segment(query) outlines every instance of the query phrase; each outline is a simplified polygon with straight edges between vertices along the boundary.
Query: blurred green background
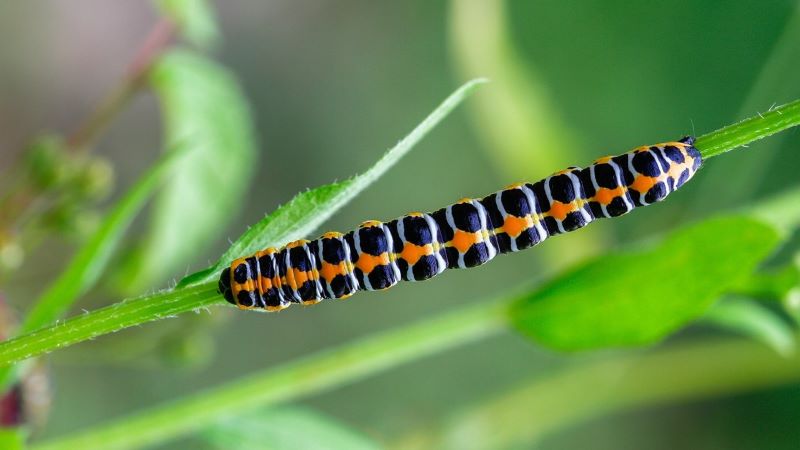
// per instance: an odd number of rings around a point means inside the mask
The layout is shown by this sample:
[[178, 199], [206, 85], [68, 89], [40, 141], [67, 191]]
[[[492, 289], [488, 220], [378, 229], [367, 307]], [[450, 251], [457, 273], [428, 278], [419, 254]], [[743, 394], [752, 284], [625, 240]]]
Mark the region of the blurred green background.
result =
[[[240, 214], [183, 269], [164, 276], [166, 285], [214, 260], [236, 236], [296, 193], [365, 170], [459, 84], [477, 75], [493, 80], [465, 103], [405, 159], [328, 223], [326, 229], [347, 230], [367, 219], [388, 219], [413, 210], [433, 210], [463, 196], [479, 196], [519, 180], [533, 180], [570, 164], [583, 165], [600, 156], [625, 151], [635, 146], [703, 133], [800, 96], [800, 24], [797, 1], [529, 2], [216, 1], [223, 41], [213, 54], [240, 79], [254, 116], [259, 152], [257, 174], [245, 197], [230, 200], [244, 206]], [[448, 273], [428, 283], [404, 283], [387, 292], [362, 294], [346, 302], [267, 315], [236, 313], [218, 308], [129, 330], [60, 352], [49, 360], [54, 401], [45, 436], [54, 436], [200, 389], [376, 331], [485, 299], [546, 276], [587, 254], [635, 241], [720, 211], [742, 205], [797, 183], [798, 130], [794, 130], [712, 162], [692, 183], [664, 204], [546, 242], [535, 250], [507, 256], [479, 269]], [[43, 130], [73, 130], [117, 80], [157, 16], [148, 2], [75, 1], [0, 3], [0, 167], [11, 166], [31, 137]], [[388, 444], [448, 422], [460, 412], [578, 360], [605, 358], [620, 352], [568, 355], [550, 353], [511, 333], [432, 357], [301, 402]], [[798, 448], [800, 384], [734, 396], [642, 409], [581, 421], [542, 440], [542, 448]], [[116, 196], [154, 161], [161, 149], [159, 112], [152, 94], [138, 95], [99, 141], [95, 152], [109, 158], [116, 170]], [[72, 246], [61, 241], [48, 242], [28, 257], [5, 290], [9, 302], [19, 311], [62, 266]], [[97, 289], [80, 306], [88, 309], [118, 300], [118, 294]], [[690, 340], [709, 331], [695, 326], [672, 338]], [[195, 439], [175, 442], [164, 449], [206, 445]], [[146, 227], [140, 220], [132, 235]]]

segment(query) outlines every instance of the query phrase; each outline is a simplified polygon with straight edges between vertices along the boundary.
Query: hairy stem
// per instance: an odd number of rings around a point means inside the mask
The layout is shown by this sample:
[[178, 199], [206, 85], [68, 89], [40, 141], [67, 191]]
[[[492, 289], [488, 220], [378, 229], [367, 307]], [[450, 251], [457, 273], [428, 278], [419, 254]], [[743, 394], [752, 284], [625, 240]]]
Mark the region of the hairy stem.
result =
[[695, 145], [706, 160], [710, 158], [795, 126], [800, 125], [800, 100], [796, 100], [790, 103], [772, 109], [768, 112], [751, 117], [735, 124], [730, 125], [699, 137]]
[[[160, 307], [161, 302], [170, 304], [170, 314], [176, 314], [217, 303], [222, 301], [211, 283], [199, 284], [192, 290], [181, 288], [165, 291], [131, 301], [124, 302], [91, 312], [77, 318], [0, 343], [0, 366], [4, 366], [18, 361], [124, 328], [137, 325], [162, 318], [164, 314]], [[800, 123], [800, 100], [773, 109], [769, 112], [707, 134], [698, 138], [696, 145], [706, 159], [794, 126]]]
[[49, 327], [28, 333], [0, 344], [0, 367], [60, 348], [136, 325], [173, 316], [177, 314], [198, 309], [219, 303], [219, 295], [214, 284], [208, 283], [184, 289], [160, 292], [115, 304], [72, 318]]

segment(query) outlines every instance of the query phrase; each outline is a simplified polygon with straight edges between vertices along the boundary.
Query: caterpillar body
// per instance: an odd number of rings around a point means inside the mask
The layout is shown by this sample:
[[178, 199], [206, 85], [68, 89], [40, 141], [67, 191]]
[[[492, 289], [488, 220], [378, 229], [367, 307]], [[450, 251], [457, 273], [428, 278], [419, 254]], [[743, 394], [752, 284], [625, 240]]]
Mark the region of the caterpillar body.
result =
[[314, 304], [328, 298], [346, 298], [360, 290], [380, 290], [389, 288], [401, 281], [421, 281], [434, 277], [449, 268], [468, 268], [485, 264], [499, 254], [520, 251], [539, 244], [549, 237], [582, 228], [596, 219], [620, 216], [636, 208], [658, 202], [687, 182], [702, 165], [702, 156], [694, 146], [693, 136], [676, 141], [641, 147], [620, 155], [600, 158], [587, 168], [570, 167], [538, 182], [515, 184], [481, 199], [466, 198], [431, 213], [415, 212], [388, 222], [368, 221], [349, 233], [328, 232], [314, 241], [302, 240], [294, 241], [279, 249], [269, 248], [236, 260], [221, 273], [218, 288], [227, 301], [243, 309], [281, 310], [295, 303]]

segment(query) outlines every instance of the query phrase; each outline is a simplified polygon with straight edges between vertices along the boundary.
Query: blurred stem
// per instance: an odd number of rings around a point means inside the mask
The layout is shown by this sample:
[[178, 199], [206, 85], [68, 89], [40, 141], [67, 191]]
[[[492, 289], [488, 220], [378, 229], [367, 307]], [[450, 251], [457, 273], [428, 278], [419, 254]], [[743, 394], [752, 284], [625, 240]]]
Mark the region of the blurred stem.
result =
[[[510, 5], [507, 0], [485, 1], [471, 1], [451, 0], [449, 4], [448, 21], [450, 50], [456, 70], [464, 76], [485, 76], [494, 82], [492, 88], [479, 93], [467, 109], [472, 113], [474, 129], [483, 143], [480, 147], [489, 153], [489, 160], [506, 175], [516, 180], [536, 179], [549, 175], [553, 168], [566, 167], [575, 162], [582, 146], [563, 118], [558, 102], [539, 72], [539, 62], [536, 58], [522, 57], [511, 36]], [[605, 227], [590, 227], [568, 240], [553, 241], [539, 250], [539, 257], [548, 263], [549, 270], [556, 271], [591, 255], [597, 254], [610, 241], [602, 235]]]
[[744, 120], [699, 137], [695, 144], [705, 160], [710, 158], [792, 127], [800, 125], [800, 100], [796, 100], [790, 103], [774, 108], [767, 112]]
[[384, 332], [271, 369], [242, 378], [217, 388], [135, 414], [82, 433], [34, 446], [38, 450], [101, 448], [133, 448], [161, 442], [205, 427], [227, 414], [233, 415], [329, 389], [382, 371], [401, 364], [491, 335], [505, 328], [505, 303], [485, 302], [456, 312], [391, 331]]
[[[101, 225], [73, 257], [65, 269], [43, 293], [33, 302], [33, 306], [22, 322], [16, 333], [22, 334], [29, 333], [53, 322], [63, 316], [78, 298], [94, 286], [108, 264], [114, 252], [121, 242], [122, 235], [151, 196], [172, 164], [183, 152], [184, 147], [177, 146], [174, 150], [165, 154], [136, 182], [107, 214]], [[0, 391], [4, 391], [13, 381], [16, 370], [6, 366], [0, 368]]]
[[553, 433], [591, 418], [614, 412], [715, 397], [783, 385], [800, 381], [800, 355], [783, 358], [767, 346], [740, 338], [719, 339], [715, 338], [691, 344], [681, 344], [638, 355], [628, 353], [607, 359], [581, 363], [555, 372], [505, 393], [454, 417], [448, 426], [432, 432], [408, 436], [396, 442], [392, 449], [416, 448], [464, 449], [525, 447], [535, 444]]
[[74, 150], [83, 150], [91, 146], [96, 138], [128, 103], [131, 98], [144, 86], [147, 73], [153, 62], [163, 51], [174, 37], [176, 30], [175, 23], [163, 17], [154, 26], [147, 36], [131, 62], [125, 75], [117, 87], [112, 90], [100, 103], [96, 109], [78, 128], [67, 140], [67, 147]]

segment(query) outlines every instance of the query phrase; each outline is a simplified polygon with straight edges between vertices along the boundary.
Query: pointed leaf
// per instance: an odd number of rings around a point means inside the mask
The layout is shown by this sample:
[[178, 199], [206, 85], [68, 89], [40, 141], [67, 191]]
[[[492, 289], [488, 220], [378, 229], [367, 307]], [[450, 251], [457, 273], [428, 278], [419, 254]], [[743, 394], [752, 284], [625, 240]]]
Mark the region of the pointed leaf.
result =
[[167, 142], [171, 143], [179, 139], [188, 142], [190, 147], [176, 167], [154, 205], [149, 235], [132, 265], [122, 278], [126, 281], [126, 289], [136, 293], [160, 283], [165, 279], [185, 270], [188, 263], [204, 249], [207, 241], [217, 236], [239, 208], [240, 200], [252, 177], [256, 153], [251, 120], [246, 101], [237, 83], [227, 71], [215, 63], [199, 55], [180, 51], [175, 51], [165, 56], [153, 67], [150, 81], [160, 100], [164, 112]]
[[206, 0], [156, 0], [156, 4], [161, 13], [171, 19], [176, 23], [187, 40], [202, 48], [210, 48], [219, 41], [220, 33], [216, 22], [216, 18], [211, 4]]
[[419, 142], [429, 132], [471, 93], [487, 80], [477, 79], [464, 84], [444, 101], [410, 133], [390, 150], [366, 172], [342, 182], [321, 186], [299, 194], [288, 203], [282, 206], [249, 229], [233, 243], [213, 267], [186, 277], [177, 286], [183, 286], [207, 281], [216, 277], [218, 272], [236, 258], [270, 246], [279, 246], [289, 241], [307, 236], [315, 230], [338, 210], [380, 177]]

